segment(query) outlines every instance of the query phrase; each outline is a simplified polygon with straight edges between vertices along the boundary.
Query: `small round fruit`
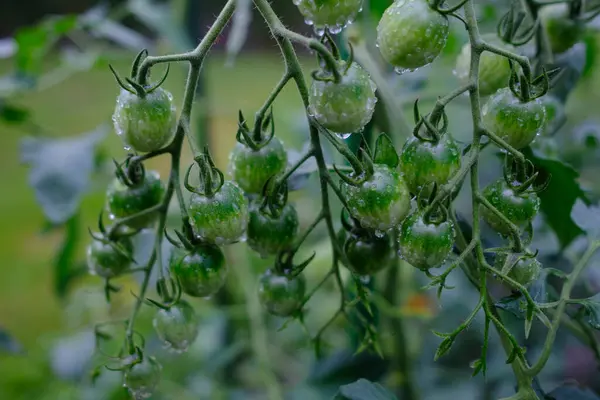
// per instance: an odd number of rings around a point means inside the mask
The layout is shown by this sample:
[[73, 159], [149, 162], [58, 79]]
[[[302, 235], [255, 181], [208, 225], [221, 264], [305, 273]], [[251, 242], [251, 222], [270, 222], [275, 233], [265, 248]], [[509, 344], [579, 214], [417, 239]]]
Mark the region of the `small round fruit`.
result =
[[376, 236], [363, 237], [352, 235], [345, 241], [344, 249], [349, 265], [349, 269], [354, 273], [361, 276], [372, 275], [388, 267], [395, 256], [389, 237], [385, 235], [380, 238]]
[[87, 262], [90, 273], [107, 279], [115, 277], [121, 274], [130, 266], [133, 252], [133, 244], [129, 238], [123, 237], [113, 243], [105, 243], [95, 239], [87, 246]]
[[[147, 171], [144, 175], [144, 180], [136, 185], [129, 187], [122, 182], [116, 177], [108, 188], [106, 197], [107, 201], [106, 207], [111, 219], [122, 219], [139, 213], [149, 208], [156, 206], [161, 202], [165, 192], [165, 187], [156, 171]], [[133, 229], [142, 229], [150, 226], [156, 221], [157, 213], [153, 213], [127, 225]]]
[[296, 209], [290, 204], [286, 204], [277, 218], [274, 218], [269, 214], [260, 211], [260, 204], [253, 204], [250, 208], [248, 228], [247, 231], [247, 241], [249, 246], [260, 254], [264, 256], [271, 254], [276, 254], [281, 251], [289, 249], [292, 246], [297, 235], [299, 223]]
[[411, 196], [405, 182], [397, 171], [381, 164], [374, 164], [374, 175], [357, 186], [342, 182], [342, 191], [345, 195], [351, 213], [360, 223], [363, 227], [383, 231], [387, 230], [399, 224], [409, 212]]
[[282, 317], [286, 317], [291, 315], [300, 309], [304, 298], [306, 287], [305, 277], [301, 274], [295, 277], [288, 274], [280, 273], [273, 270], [267, 270], [259, 279], [258, 295], [261, 303], [270, 314]]
[[211, 196], [204, 196], [197, 194], [192, 195], [189, 202], [189, 221], [194, 231], [195, 235], [203, 240], [221, 245], [235, 242], [241, 239], [245, 232], [248, 221], [248, 205], [243, 192], [236, 184], [230, 181], [225, 181], [219, 190]]
[[543, 26], [545, 27], [552, 51], [555, 53], [562, 53], [569, 49], [579, 41], [584, 31], [584, 25], [577, 21], [569, 17], [569, 8], [567, 4], [563, 3], [541, 7], [540, 16]]
[[309, 95], [309, 111], [316, 119], [320, 123], [328, 129], [343, 136], [360, 131], [371, 119], [374, 112], [377, 99], [375, 94], [376, 86], [366, 71], [354, 61], [347, 70], [345, 62], [340, 62], [339, 70], [343, 77], [339, 83], [315, 80], [312, 84]]
[[377, 44], [384, 59], [396, 68], [398, 72], [410, 71], [426, 65], [434, 61], [445, 46], [449, 32], [449, 24], [447, 18], [430, 7], [427, 0], [396, 0], [384, 13], [377, 28]]
[[294, 2], [305, 19], [306, 23], [310, 25], [314, 25], [316, 30], [319, 31], [328, 28], [330, 32], [335, 34], [340, 32], [347, 24], [353, 21], [362, 8], [363, 0], [294, 0]]
[[517, 254], [498, 254], [496, 260], [496, 268], [500, 270], [505, 266], [507, 259], [512, 266], [508, 274], [509, 277], [522, 285], [527, 287], [536, 280], [537, 280], [540, 275], [542, 269], [542, 265], [536, 258], [526, 257], [522, 257]]
[[128, 390], [133, 399], [140, 400], [151, 397], [155, 391], [160, 381], [161, 371], [162, 367], [155, 358], [144, 355], [142, 361], [129, 367], [124, 373], [124, 385]]
[[[508, 185], [503, 178], [489, 185], [483, 190], [482, 195], [486, 199], [511, 222], [518, 227], [522, 227], [533, 220], [539, 210], [540, 204], [540, 200], [536, 193], [527, 191], [519, 193]], [[488, 208], [482, 205], [480, 208], [482, 218], [497, 232], [504, 235], [509, 235], [511, 232], [509, 226], [506, 224]]]
[[171, 263], [171, 270], [178, 279], [181, 285], [183, 292], [192, 297], [207, 297], [213, 295], [224, 285], [227, 274], [227, 264], [223, 253], [219, 247], [209, 244], [198, 246], [182, 257], [173, 259]]
[[556, 97], [550, 94], [547, 94], [540, 98], [540, 99], [545, 109], [546, 120], [542, 131], [543, 135], [548, 136], [552, 136], [557, 133], [565, 119], [565, 108], [562, 102]]
[[521, 149], [529, 145], [541, 131], [545, 123], [545, 109], [541, 101], [537, 99], [524, 103], [513, 94], [509, 88], [501, 89], [489, 99], [482, 109], [484, 124], [489, 130], [507, 142], [508, 144], [517, 149]]
[[180, 300], [178, 303], [166, 309], [158, 309], [153, 320], [153, 325], [158, 336], [165, 346], [175, 352], [180, 353], [185, 352], [195, 340], [198, 334], [198, 320], [195, 312], [192, 306], [184, 300]]
[[446, 221], [439, 223], [428, 222], [424, 220], [422, 213], [413, 213], [405, 219], [400, 228], [399, 235], [399, 256], [415, 267], [425, 271], [431, 268], [441, 267], [452, 251], [455, 236], [454, 227], [450, 221]]
[[411, 192], [417, 194], [426, 184], [434, 182], [440, 185], [447, 183], [452, 176], [459, 170], [461, 163], [461, 153], [456, 141], [446, 132], [437, 143], [431, 142], [423, 141], [415, 137], [408, 139], [404, 146], [400, 155], [400, 162], [399, 167], [403, 177]]
[[[510, 65], [508, 59], [503, 56], [487, 51], [481, 54], [479, 66], [479, 93], [483, 96], [488, 96], [494, 94], [497, 90], [507, 87], [510, 79], [511, 73]], [[469, 42], [463, 46], [462, 50], [457, 59], [455, 71], [456, 75], [462, 83], [466, 84], [469, 78], [471, 55], [471, 47]], [[517, 51], [514, 47], [503, 42], [494, 34], [487, 34], [482, 36], [486, 42], [490, 43], [512, 52]]]
[[234, 181], [247, 193], [258, 194], [262, 193], [264, 186], [268, 179], [285, 171], [287, 164], [287, 154], [281, 142], [277, 137], [273, 137], [267, 145], [256, 151], [240, 143], [237, 144], [231, 153], [230, 157], [229, 170]]
[[126, 147], [130, 147], [139, 152], [149, 152], [158, 150], [169, 144], [175, 133], [177, 121], [175, 108], [172, 96], [169, 92], [160, 87], [150, 93], [146, 94], [143, 98], [126, 90], [122, 89], [117, 99], [117, 104], [112, 118], [116, 132], [122, 139]]

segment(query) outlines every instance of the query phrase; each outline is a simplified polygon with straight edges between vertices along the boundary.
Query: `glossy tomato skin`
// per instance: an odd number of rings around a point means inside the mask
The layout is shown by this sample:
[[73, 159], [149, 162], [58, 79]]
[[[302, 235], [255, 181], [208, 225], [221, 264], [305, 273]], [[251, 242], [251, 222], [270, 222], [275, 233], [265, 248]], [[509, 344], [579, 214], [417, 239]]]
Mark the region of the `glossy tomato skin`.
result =
[[568, 50], [576, 44], [581, 38], [584, 32], [585, 28], [582, 23], [569, 18], [568, 4], [556, 4], [543, 7], [540, 11], [540, 16], [543, 26], [545, 27], [551, 48], [554, 53], [562, 53]]
[[530, 285], [539, 278], [542, 270], [542, 265], [535, 257], [523, 257], [517, 254], [497, 254], [495, 265], [498, 270], [502, 270], [508, 260], [509, 265], [512, 266], [508, 274], [508, 276], [517, 282], [526, 287]]
[[137, 400], [145, 399], [151, 397], [156, 390], [160, 381], [162, 368], [160, 364], [155, 358], [144, 355], [142, 361], [127, 368], [124, 373], [124, 385], [127, 389], [132, 397]]
[[345, 72], [347, 66], [345, 62], [341, 62], [339, 68], [342, 73], [342, 80], [338, 83], [314, 80], [309, 93], [309, 111], [316, 120], [328, 129], [343, 136], [361, 131], [371, 119], [374, 112], [377, 99], [375, 95], [376, 86], [366, 71], [354, 61]]
[[270, 314], [282, 317], [287, 317], [300, 310], [306, 290], [306, 282], [303, 274], [294, 277], [289, 274], [278, 272], [274, 270], [267, 270], [259, 279], [258, 295], [260, 301], [263, 306]]
[[348, 267], [354, 273], [362, 276], [373, 275], [381, 271], [390, 265], [395, 256], [391, 241], [388, 235], [383, 235], [381, 238], [374, 235], [360, 236], [350, 234], [344, 245], [344, 250], [349, 263]]
[[449, 24], [447, 18], [431, 8], [426, 0], [397, 0], [385, 11], [378, 25], [377, 32], [377, 44], [384, 59], [396, 68], [398, 72], [411, 71], [424, 66], [434, 61], [445, 46], [449, 32]]
[[541, 132], [545, 123], [545, 108], [539, 98], [525, 103], [518, 99], [507, 87], [500, 90], [490, 97], [488, 101], [484, 106], [482, 110], [483, 116], [483, 121], [487, 129], [501, 138], [516, 149], [521, 149], [529, 145]]
[[249, 220], [247, 232], [247, 244], [254, 250], [263, 256], [271, 254], [276, 254], [281, 251], [290, 249], [294, 243], [298, 232], [299, 222], [298, 215], [294, 206], [288, 203], [283, 208], [279, 216], [275, 217], [267, 213], [260, 210], [260, 204], [255, 203], [250, 206]]
[[455, 233], [453, 224], [449, 221], [445, 221], [437, 224], [425, 221], [421, 212], [417, 212], [412, 214], [405, 219], [399, 230], [399, 256], [413, 266], [424, 271], [442, 266], [450, 254], [454, 245]]
[[187, 351], [189, 347], [195, 340], [198, 334], [198, 318], [192, 306], [184, 300], [180, 300], [174, 305], [166, 309], [158, 309], [153, 320], [153, 326], [158, 336], [167, 349], [177, 353], [181, 353]]
[[[133, 244], [130, 239], [124, 237], [112, 244], [104, 243], [98, 240], [94, 240], [87, 246], [87, 262], [90, 273], [107, 279], [115, 277], [127, 270], [130, 266], [133, 252]], [[121, 250], [116, 250], [115, 246]]]
[[[493, 94], [500, 89], [507, 87], [511, 74], [510, 64], [506, 57], [487, 51], [482, 53], [480, 58], [478, 82], [479, 84], [479, 93], [483, 96], [488, 96]], [[460, 54], [457, 59], [455, 74], [464, 85], [468, 82], [469, 76], [471, 53], [471, 47], [469, 42], [463, 46]], [[501, 41], [496, 34], [486, 34], [482, 37], [486, 42], [490, 43], [512, 52], [516, 52], [516, 48]]]
[[220, 248], [214, 245], [208, 244], [200, 245], [183, 255], [179, 254], [171, 259], [171, 270], [178, 279], [185, 294], [194, 297], [208, 297], [213, 295], [224, 285], [227, 275], [228, 268], [224, 255]]
[[256, 151], [238, 142], [230, 155], [229, 170], [231, 177], [240, 187], [245, 192], [251, 194], [258, 194], [262, 193], [265, 183], [272, 177], [284, 173], [287, 165], [287, 153], [282, 143], [277, 137], [273, 137], [268, 144]]
[[360, 223], [364, 228], [385, 231], [399, 224], [409, 212], [411, 196], [405, 182], [397, 171], [382, 164], [374, 164], [374, 175], [357, 186], [342, 182], [342, 191], [345, 195], [350, 212]]
[[[165, 191], [165, 186], [160, 179], [158, 172], [154, 171], [147, 171], [144, 175], [144, 180], [138, 184], [134, 185], [130, 187], [126, 185], [117, 178], [109, 185], [106, 196], [106, 208], [112, 220], [125, 218], [141, 212], [147, 209], [158, 205], [162, 201]], [[158, 214], [154, 213], [127, 225], [133, 229], [142, 229], [153, 225]]]
[[169, 144], [174, 136], [177, 122], [176, 111], [171, 94], [162, 88], [158, 88], [150, 93], [146, 94], [143, 98], [126, 90], [122, 89], [117, 99], [117, 104], [113, 116], [113, 121], [116, 132], [122, 139], [126, 147], [144, 153], [158, 150]]
[[440, 139], [438, 143], [423, 141], [415, 137], [408, 139], [404, 146], [400, 155], [400, 163], [399, 167], [402, 173], [403, 178], [412, 193], [417, 194], [427, 184], [434, 182], [440, 185], [446, 184], [455, 173], [460, 169], [461, 161], [461, 153], [457, 143], [447, 132]]
[[210, 197], [194, 194], [190, 198], [188, 209], [189, 213], [189, 222], [193, 229], [195, 235], [202, 240], [220, 245], [225, 244], [232, 243], [240, 240], [245, 233], [248, 221], [248, 204], [243, 192], [236, 184], [230, 181], [225, 181], [219, 191]]
[[331, 33], [337, 34], [349, 23], [353, 21], [362, 8], [364, 0], [294, 0], [294, 2], [305, 19], [306, 23], [310, 25], [314, 25], [315, 29], [319, 32], [328, 28]]
[[[539, 210], [540, 204], [540, 200], [536, 193], [532, 192], [517, 193], [513, 188], [509, 187], [502, 178], [484, 188], [482, 195], [499, 211], [510, 221], [518, 227], [522, 227], [534, 219]], [[508, 225], [507, 225], [491, 211], [487, 207], [481, 206], [480, 208], [482, 218], [497, 232], [503, 235], [508, 235], [511, 233]]]

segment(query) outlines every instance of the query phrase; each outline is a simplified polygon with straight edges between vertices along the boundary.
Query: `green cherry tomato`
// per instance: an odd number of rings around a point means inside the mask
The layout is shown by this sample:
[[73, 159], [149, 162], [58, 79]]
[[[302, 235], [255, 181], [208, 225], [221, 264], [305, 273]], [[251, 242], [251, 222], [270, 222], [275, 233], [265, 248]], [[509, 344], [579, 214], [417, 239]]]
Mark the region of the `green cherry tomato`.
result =
[[192, 305], [181, 299], [178, 303], [166, 309], [158, 309], [153, 320], [153, 326], [160, 340], [164, 343], [165, 347], [175, 352], [180, 353], [185, 352], [195, 340], [198, 334], [198, 319]]
[[555, 53], [562, 53], [568, 50], [580, 40], [584, 31], [584, 25], [581, 23], [569, 17], [569, 6], [565, 3], [546, 6], [541, 8], [540, 12], [540, 16], [543, 26], [545, 27], [552, 51]]
[[270, 314], [282, 317], [286, 317], [291, 315], [300, 309], [304, 298], [306, 287], [305, 277], [301, 274], [295, 277], [284, 273], [280, 273], [273, 270], [267, 270], [259, 279], [258, 294], [260, 302]]
[[105, 278], [112, 278], [117, 276], [124, 272], [130, 266], [133, 252], [133, 244], [129, 238], [124, 237], [112, 243], [105, 243], [98, 240], [94, 240], [87, 246], [87, 262], [90, 273]]
[[225, 181], [219, 191], [208, 197], [196, 194], [192, 195], [189, 202], [189, 221], [194, 231], [195, 235], [203, 240], [221, 245], [235, 242], [241, 239], [246, 230], [248, 219], [248, 204], [243, 192], [236, 184], [230, 181]]
[[158, 361], [153, 357], [147, 356], [143, 356], [142, 361], [127, 368], [124, 373], [124, 386], [126, 387], [133, 399], [138, 400], [149, 398], [155, 391], [160, 381], [162, 367]]
[[384, 13], [377, 28], [377, 44], [384, 59], [396, 68], [397, 72], [413, 71], [434, 61], [445, 46], [449, 32], [449, 24], [447, 18], [430, 7], [427, 0], [396, 0]]
[[178, 279], [181, 285], [183, 292], [192, 297], [208, 297], [214, 294], [224, 285], [227, 274], [227, 264], [223, 253], [219, 247], [209, 244], [198, 246], [182, 257], [174, 257], [171, 261], [171, 270]]
[[117, 99], [117, 104], [112, 118], [116, 132], [122, 139], [125, 145], [139, 152], [149, 152], [158, 150], [169, 144], [175, 133], [177, 121], [175, 108], [171, 93], [161, 88], [156, 89], [142, 98], [137, 95], [123, 89]]
[[262, 193], [264, 186], [268, 179], [285, 171], [287, 164], [287, 154], [281, 142], [277, 137], [273, 137], [267, 145], [256, 151], [242, 144], [238, 143], [230, 154], [229, 171], [234, 181], [247, 193], [258, 194]]
[[[488, 96], [494, 94], [497, 90], [507, 87], [511, 74], [510, 64], [505, 57], [491, 52], [486, 51], [481, 54], [479, 68], [479, 93], [483, 96]], [[462, 50], [457, 59], [455, 73], [461, 82], [465, 84], [468, 83], [471, 57], [471, 47], [469, 42], [463, 46]], [[486, 34], [482, 36], [486, 42], [493, 44], [508, 51], [515, 52], [516, 48], [503, 42], [494, 34]]]
[[353, 21], [356, 15], [362, 10], [363, 0], [294, 0], [293, 2], [298, 8], [300, 12], [305, 18], [305, 22], [309, 25], [314, 25], [316, 31], [320, 33], [326, 28], [333, 34], [337, 34], [349, 23]]
[[545, 108], [541, 101], [537, 99], [525, 103], [520, 100], [513, 94], [509, 88], [501, 89], [488, 99], [482, 110], [484, 124], [489, 130], [507, 142], [508, 144], [517, 149], [521, 149], [529, 145], [541, 131], [545, 123]]
[[399, 235], [399, 255], [414, 267], [425, 271], [431, 268], [441, 267], [452, 251], [455, 236], [454, 227], [450, 221], [446, 221], [439, 223], [428, 222], [424, 220], [422, 213], [413, 213], [405, 219], [400, 228]]
[[352, 133], [361, 131], [367, 123], [371, 120], [377, 100], [375, 93], [377, 87], [366, 71], [354, 61], [348, 69], [345, 62], [340, 62], [339, 69], [343, 76], [339, 83], [324, 81], [314, 80], [309, 93], [309, 111], [323, 126], [345, 138]]
[[541, 273], [542, 265], [535, 257], [525, 257], [515, 254], [498, 254], [496, 257], [496, 268], [501, 271], [508, 261], [509, 266], [511, 266], [508, 276], [517, 282], [526, 287], [538, 279]]
[[388, 267], [395, 256], [390, 240], [389, 236], [385, 235], [378, 237], [376, 235], [363, 237], [355, 235], [350, 235], [344, 245], [344, 249], [349, 265], [349, 269], [354, 273], [361, 276], [372, 275]]
[[434, 182], [440, 185], [447, 183], [452, 176], [460, 169], [461, 161], [461, 153], [456, 141], [446, 132], [437, 143], [424, 141], [414, 137], [408, 139], [404, 146], [400, 155], [400, 163], [399, 167], [403, 177], [411, 192], [417, 194], [426, 184]]
[[[515, 189], [511, 188], [503, 179], [501, 179], [489, 185], [483, 190], [482, 195], [499, 211], [510, 221], [518, 227], [522, 227], [534, 219], [539, 210], [540, 204], [540, 200], [536, 193], [527, 191], [519, 194]], [[484, 206], [480, 207], [482, 218], [497, 232], [504, 235], [510, 234], [510, 228], [490, 210]]]
[[410, 209], [410, 194], [405, 182], [396, 170], [390, 169], [387, 165], [375, 164], [373, 175], [357, 187], [344, 182], [342, 184], [342, 191], [345, 195], [350, 212], [361, 224], [365, 228], [385, 231], [399, 224], [406, 216]]
[[247, 242], [249, 246], [263, 256], [271, 254], [276, 254], [283, 250], [289, 249], [293, 244], [297, 234], [299, 225], [298, 216], [295, 208], [290, 204], [286, 204], [277, 218], [273, 217], [269, 214], [260, 210], [260, 204], [254, 203], [250, 208], [249, 219], [247, 233]]
[[[160, 204], [165, 192], [165, 187], [156, 171], [147, 171], [142, 182], [131, 187], [129, 187], [117, 178], [109, 185], [106, 196], [107, 201], [106, 208], [111, 219], [119, 219], [128, 217]], [[153, 213], [142, 218], [128, 225], [131, 229], [142, 229], [151, 226], [156, 220], [157, 214]]]
[[542, 132], [542, 134], [546, 136], [551, 136], [557, 133], [558, 130], [561, 126], [564, 121], [565, 115], [565, 109], [563, 103], [556, 97], [550, 94], [547, 94], [540, 98], [540, 99], [545, 109], [546, 120]]

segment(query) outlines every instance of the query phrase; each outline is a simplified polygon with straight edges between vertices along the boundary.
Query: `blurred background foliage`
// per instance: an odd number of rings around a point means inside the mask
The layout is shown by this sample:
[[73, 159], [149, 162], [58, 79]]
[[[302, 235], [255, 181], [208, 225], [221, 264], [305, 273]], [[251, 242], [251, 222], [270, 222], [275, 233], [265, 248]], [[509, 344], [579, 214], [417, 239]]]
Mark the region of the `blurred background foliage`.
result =
[[[100, 282], [84, 274], [88, 225], [93, 227], [104, 201], [104, 190], [113, 173], [111, 158], [126, 155], [109, 122], [118, 90], [107, 63], [124, 72], [139, 49], [148, 48], [155, 55], [193, 48], [225, 1], [174, 0], [170, 1], [133, 0], [104, 2], [57, 0], [7, 1], [0, 17], [0, 76], [0, 236], [0, 399], [125, 399], [118, 373], [103, 372], [93, 384], [89, 374], [95, 365], [93, 323], [127, 317], [138, 282], [135, 276], [120, 279], [121, 290], [108, 306]], [[484, 319], [479, 319], [459, 337], [450, 354], [433, 364], [433, 355], [440, 340], [429, 332], [433, 329], [446, 331], [461, 323], [478, 296], [459, 273], [450, 277], [454, 290], [445, 291], [439, 303], [434, 293], [419, 290], [427, 281], [409, 268], [403, 268], [398, 305], [389, 305], [378, 290], [384, 284], [375, 278], [373, 301], [384, 357], [368, 351], [355, 354], [361, 341], [360, 322], [353, 327], [340, 318], [326, 336], [325, 357], [316, 359], [310, 342], [297, 322], [278, 333], [282, 321], [264, 316], [255, 296], [255, 275], [273, 262], [253, 255], [242, 243], [227, 248], [230, 271], [227, 287], [213, 299], [193, 302], [202, 320], [199, 338], [187, 354], [177, 357], [162, 350], [151, 329], [152, 309], [144, 308], [138, 325], [148, 340], [148, 349], [159, 358], [165, 369], [157, 399], [261, 399], [274, 391], [292, 399], [366, 398], [372, 397], [348, 397], [347, 393], [362, 394], [363, 387], [338, 388], [364, 377], [394, 390], [407, 378], [405, 367], [398, 366], [393, 349], [401, 345], [410, 356], [413, 384], [424, 399], [493, 399], [511, 394], [515, 383], [494, 335], [489, 355], [487, 378], [471, 378], [470, 363], [479, 356]], [[596, 175], [600, 164], [600, 72], [598, 56], [600, 34], [592, 22], [583, 43], [576, 45], [562, 60], [570, 73], [564, 81], [566, 123], [551, 140], [539, 140], [532, 151], [555, 177], [555, 191], [548, 194], [543, 217], [537, 221], [534, 247], [540, 249], [545, 265], [568, 271], [582, 249], [581, 231], [571, 219], [571, 207], [582, 194], [592, 201], [600, 197], [600, 181]], [[242, 16], [219, 41], [205, 64], [194, 124], [199, 142], [209, 142], [219, 167], [224, 169], [235, 140], [238, 109], [250, 114], [259, 108], [283, 71], [282, 60], [262, 21], [254, 13]], [[453, 33], [442, 57], [431, 66], [400, 77], [386, 70], [389, 87], [408, 117], [414, 100], [419, 96], [423, 110], [458, 83], [452, 73], [456, 56], [466, 39], [462, 27], [453, 22]], [[540, 378], [540, 387], [548, 392], [570, 377], [589, 387], [590, 400], [600, 388], [598, 363], [589, 347], [561, 331], [552, 360]], [[288, 86], [275, 102], [276, 133], [290, 149], [301, 150], [307, 138], [307, 128], [298, 94]], [[338, 299], [334, 287], [327, 286], [308, 303], [307, 326], [314, 332], [335, 310]], [[448, 107], [451, 134], [465, 143], [470, 139], [470, 115], [464, 99], [460, 98]], [[307, 270], [309, 282], [314, 284], [327, 271], [331, 252], [323, 231], [310, 238], [318, 256]], [[318, 206], [314, 178], [308, 178], [307, 188], [292, 195], [305, 228]], [[291, 1], [276, 1], [273, 5], [288, 26], [305, 34], [310, 32]], [[492, 31], [505, 2], [478, 1], [483, 31]], [[174, 67], [164, 87], [181, 99], [185, 69]], [[600, 291], [600, 255], [587, 270], [586, 283]], [[545, 329], [536, 324], [527, 343], [531, 355], [538, 351]], [[491, 152], [485, 162], [483, 184], [498, 175], [498, 162]], [[376, 17], [390, 4], [390, 0], [370, 0], [368, 12]], [[399, 317], [405, 322], [405, 337], [399, 338], [389, 321]], [[560, 399], [583, 399], [583, 392], [566, 386]], [[169, 164], [160, 157], [149, 164], [165, 175]], [[314, 57], [300, 51], [307, 72], [315, 67]], [[505, 312], [515, 332], [522, 332], [522, 321]], [[462, 193], [457, 203], [466, 208], [468, 193]], [[141, 258], [148, 237], [140, 237]], [[502, 287], [494, 288], [498, 296], [510, 294]], [[184, 165], [192, 161], [186, 148]], [[246, 38], [244, 17], [250, 24]], [[499, 240], [488, 232], [490, 242]]]

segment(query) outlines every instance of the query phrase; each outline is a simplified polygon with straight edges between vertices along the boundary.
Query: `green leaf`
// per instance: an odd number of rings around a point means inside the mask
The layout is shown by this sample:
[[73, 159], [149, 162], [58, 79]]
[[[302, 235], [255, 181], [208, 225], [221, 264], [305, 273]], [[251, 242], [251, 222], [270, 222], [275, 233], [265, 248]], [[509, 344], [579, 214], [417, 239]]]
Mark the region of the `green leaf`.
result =
[[543, 191], [538, 194], [541, 200], [541, 210], [544, 215], [546, 221], [556, 234], [563, 249], [567, 246], [578, 236], [583, 232], [575, 223], [571, 217], [571, 211], [576, 201], [580, 199], [587, 203], [587, 199], [577, 180], [579, 176], [578, 172], [570, 166], [558, 160], [544, 157], [534, 153], [529, 147], [522, 152], [533, 163], [536, 169], [540, 174], [540, 180], [550, 179], [548, 187]]
[[[526, 333], [532, 327], [530, 326], [533, 315], [530, 310], [528, 310], [528, 304], [524, 296], [519, 291], [498, 301], [495, 306], [512, 314], [519, 319], [524, 319], [526, 322], [525, 329]], [[548, 272], [543, 268], [538, 279], [529, 286], [528, 291], [535, 303], [544, 303], [548, 301], [548, 289], [547, 280]]]
[[574, 206], [571, 213], [571, 217], [576, 224], [592, 238], [600, 238], [600, 207], [596, 206], [589, 206], [579, 199]]
[[454, 343], [455, 337], [451, 336], [447, 336], [439, 345], [434, 357], [434, 361], [437, 360], [449, 351]]
[[600, 330], [600, 292], [594, 296], [584, 300], [579, 303], [584, 307], [584, 314], [587, 318], [587, 322], [591, 327], [595, 329]]
[[80, 237], [79, 220], [79, 216], [77, 213], [66, 222], [65, 234], [61, 246], [56, 255], [54, 266], [55, 292], [59, 298], [63, 298], [67, 294], [67, 290], [69, 285], [73, 279], [85, 270], [84, 268], [76, 268], [76, 259], [78, 246]]
[[334, 399], [345, 400], [394, 400], [398, 398], [391, 392], [379, 384], [364, 379], [360, 379], [350, 384], [341, 386]]
[[399, 157], [389, 136], [385, 134], [380, 134], [376, 141], [373, 160], [377, 164], [383, 164], [388, 166], [393, 169], [397, 167], [399, 163]]
[[56, 139], [29, 137], [23, 138], [21, 142], [21, 160], [30, 166], [29, 177], [29, 184], [33, 187], [36, 197], [46, 216], [52, 223], [59, 224], [65, 222], [75, 214], [78, 209], [81, 198], [87, 189], [91, 174], [94, 168], [96, 146], [102, 140], [108, 129], [105, 125], [94, 131], [75, 137]]
[[30, 116], [30, 112], [26, 109], [21, 107], [10, 104], [0, 99], [0, 120], [5, 122], [9, 124], [20, 124], [28, 120]]

